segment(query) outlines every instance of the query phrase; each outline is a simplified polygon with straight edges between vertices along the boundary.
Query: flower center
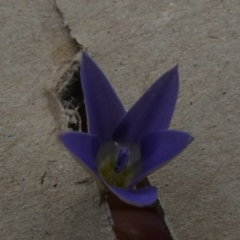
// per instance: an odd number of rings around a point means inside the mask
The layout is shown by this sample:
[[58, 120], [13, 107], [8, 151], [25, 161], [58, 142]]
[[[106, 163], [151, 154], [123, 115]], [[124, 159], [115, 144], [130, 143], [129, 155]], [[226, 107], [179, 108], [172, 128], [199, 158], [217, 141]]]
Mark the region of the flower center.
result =
[[129, 160], [130, 155], [130, 151], [125, 147], [121, 147], [119, 151], [117, 157], [116, 163], [114, 169], [115, 173], [119, 173], [127, 167]]
[[98, 167], [98, 171], [101, 177], [109, 184], [116, 187], [122, 188], [126, 188], [129, 184], [140, 168], [140, 151], [138, 147], [131, 147], [121, 146], [118, 144], [113, 142], [109, 142], [102, 145], [99, 150], [97, 155]]

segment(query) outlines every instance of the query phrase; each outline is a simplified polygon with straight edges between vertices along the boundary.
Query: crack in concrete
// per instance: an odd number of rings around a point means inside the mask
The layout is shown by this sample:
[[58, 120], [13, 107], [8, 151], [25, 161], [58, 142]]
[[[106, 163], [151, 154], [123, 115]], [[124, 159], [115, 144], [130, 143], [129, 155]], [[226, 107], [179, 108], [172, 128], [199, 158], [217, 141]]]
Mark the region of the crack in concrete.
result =
[[[68, 127], [74, 131], [78, 131], [87, 132], [87, 120], [86, 111], [83, 94], [81, 86], [80, 71], [80, 61], [76, 59], [76, 55], [68, 69], [64, 74], [56, 88], [56, 94], [62, 105], [65, 110], [65, 114], [68, 115]], [[169, 222], [165, 215], [165, 213], [159, 199], [153, 204], [153, 206], [157, 213], [163, 221], [169, 233], [169, 237], [176, 240], [177, 239], [173, 231], [169, 226]], [[63, 22], [64, 27], [67, 29], [69, 35], [74, 42], [80, 53], [85, 47], [80, 43], [77, 40], [72, 34], [72, 30], [66, 21], [63, 13], [58, 5], [56, 0], [56, 8]], [[111, 210], [109, 206], [105, 205], [106, 211], [108, 215], [108, 220], [110, 225], [113, 226], [115, 225], [111, 216]], [[151, 184], [147, 178], [141, 183], [145, 186], [151, 186]]]

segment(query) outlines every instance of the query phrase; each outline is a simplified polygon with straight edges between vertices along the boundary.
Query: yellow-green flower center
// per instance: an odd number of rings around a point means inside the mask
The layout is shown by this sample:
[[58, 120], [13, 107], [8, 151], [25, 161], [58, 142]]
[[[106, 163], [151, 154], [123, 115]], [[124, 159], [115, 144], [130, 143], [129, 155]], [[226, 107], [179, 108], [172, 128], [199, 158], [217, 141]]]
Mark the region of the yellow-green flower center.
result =
[[111, 155], [113, 156], [109, 156], [105, 161], [103, 161], [99, 164], [98, 169], [99, 173], [104, 180], [109, 184], [120, 188], [126, 188], [129, 184], [133, 176], [133, 172], [130, 166], [126, 168], [119, 173], [116, 173], [114, 170], [116, 163], [116, 157], [115, 155]]
[[[98, 172], [105, 182], [115, 187], [124, 188], [128, 187], [134, 177], [140, 168], [140, 153], [139, 148], [134, 146], [130, 148], [126, 147], [123, 147], [116, 143], [112, 142], [108, 142], [101, 146], [97, 155], [98, 165]], [[127, 150], [131, 148], [131, 151]]]

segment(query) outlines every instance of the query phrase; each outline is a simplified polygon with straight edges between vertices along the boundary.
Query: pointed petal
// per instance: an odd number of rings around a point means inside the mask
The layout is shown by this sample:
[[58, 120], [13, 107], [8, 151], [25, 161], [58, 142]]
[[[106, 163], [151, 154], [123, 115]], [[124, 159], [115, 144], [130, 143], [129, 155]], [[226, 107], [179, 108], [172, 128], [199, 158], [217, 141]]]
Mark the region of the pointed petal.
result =
[[96, 156], [100, 143], [100, 141], [98, 137], [90, 134], [73, 132], [67, 132], [69, 133], [64, 133], [60, 135], [60, 139], [68, 150], [76, 157], [81, 165], [98, 183], [102, 180], [99, 178], [97, 166]]
[[141, 161], [142, 165], [142, 171], [138, 177], [133, 180], [130, 186], [134, 186], [138, 182], [147, 176], [161, 167], [184, 150], [193, 139], [191, 135], [185, 132], [178, 131], [172, 130], [166, 130], [158, 132], [150, 133], [143, 137], [141, 143], [141, 151], [142, 157]]
[[177, 65], [157, 80], [133, 106], [127, 113], [121, 121], [114, 132], [113, 137], [115, 141], [124, 142], [139, 142], [143, 136], [150, 132], [153, 132], [168, 129], [174, 110], [177, 98], [179, 87], [179, 81], [178, 70]]
[[113, 132], [115, 128], [121, 119], [125, 114], [124, 108], [112, 87], [103, 73], [92, 59], [85, 53], [83, 53], [81, 67], [81, 78], [83, 91], [87, 109], [89, 128], [89, 133], [95, 134], [99, 136], [101, 140], [106, 141], [111, 140]]
[[119, 198], [123, 201], [129, 204], [141, 207], [147, 206], [152, 204], [157, 200], [158, 196], [158, 191], [156, 187], [152, 186], [147, 187], [139, 189], [125, 189], [119, 188], [109, 185], [105, 183], [110, 191], [112, 192]]

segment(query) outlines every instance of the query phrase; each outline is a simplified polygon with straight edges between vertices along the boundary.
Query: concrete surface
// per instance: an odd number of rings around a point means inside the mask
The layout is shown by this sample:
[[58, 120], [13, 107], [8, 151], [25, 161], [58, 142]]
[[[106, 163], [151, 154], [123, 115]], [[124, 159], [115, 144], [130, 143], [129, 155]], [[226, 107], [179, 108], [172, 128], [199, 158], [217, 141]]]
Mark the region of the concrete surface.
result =
[[[3, 1], [0, 8], [0, 18], [1, 26], [0, 37], [1, 41], [0, 46], [1, 65], [0, 74], [0, 109], [1, 113], [0, 128], [0, 240], [7, 240], [54, 239], [58, 240], [65, 239], [113, 239], [114, 235], [110, 227], [106, 206], [98, 208], [98, 193], [95, 185], [88, 176], [72, 158], [57, 140], [56, 136], [64, 127], [63, 117], [57, 102], [47, 90], [56, 85], [68, 64], [77, 50], [75, 45], [69, 37], [68, 31], [64, 28], [61, 17], [57, 10], [54, 1], [11, 1]], [[82, 181], [86, 184], [76, 184]]]
[[[88, 50], [89, 54], [96, 60], [109, 78], [127, 109], [134, 103], [156, 78], [178, 63], [181, 77], [181, 90], [172, 128], [188, 131], [195, 136], [195, 140], [189, 148], [175, 160], [150, 177], [151, 183], [158, 186], [161, 200], [167, 215], [169, 225], [179, 240], [236, 240], [240, 239], [240, 169], [239, 152], [240, 132], [239, 128], [240, 116], [239, 84], [240, 40], [240, 0], [159, 1], [127, 0], [117, 1], [71, 0], [45, 1], [35, 2], [28, 0], [18, 2], [11, 0], [2, 2], [0, 9], [1, 37], [0, 51], [1, 61], [0, 79], [1, 83], [0, 104], [1, 117], [0, 122], [0, 192], [0, 239], [113, 239], [106, 206], [99, 209], [95, 185], [56, 140], [57, 134], [65, 128], [63, 115], [58, 104], [47, 89], [54, 88], [76, 52], [76, 47], [62, 23], [62, 17], [69, 28], [73, 37]], [[84, 184], [74, 184], [87, 178]], [[57, 8], [63, 13], [59, 15]]]
[[66, 24], [71, 28], [71, 35], [87, 48], [91, 56], [97, 61], [111, 81], [127, 108], [131, 106], [156, 78], [178, 63], [181, 77], [181, 90], [172, 127], [190, 132], [195, 136], [195, 140], [189, 148], [175, 160], [156, 173], [150, 178], [151, 182], [159, 187], [161, 199], [168, 217], [169, 225], [179, 240], [226, 240], [235, 240], [240, 239], [240, 168], [239, 153], [240, 131], [239, 127], [240, 117], [240, 101], [239, 97], [240, 83], [240, 72], [239, 68], [240, 56], [240, 4], [239, 0], [226, 1], [222, 0], [176, 1], [146, 1], [126, 0], [118, 1], [74, 0], [70, 2], [65, 0], [56, 0]]

